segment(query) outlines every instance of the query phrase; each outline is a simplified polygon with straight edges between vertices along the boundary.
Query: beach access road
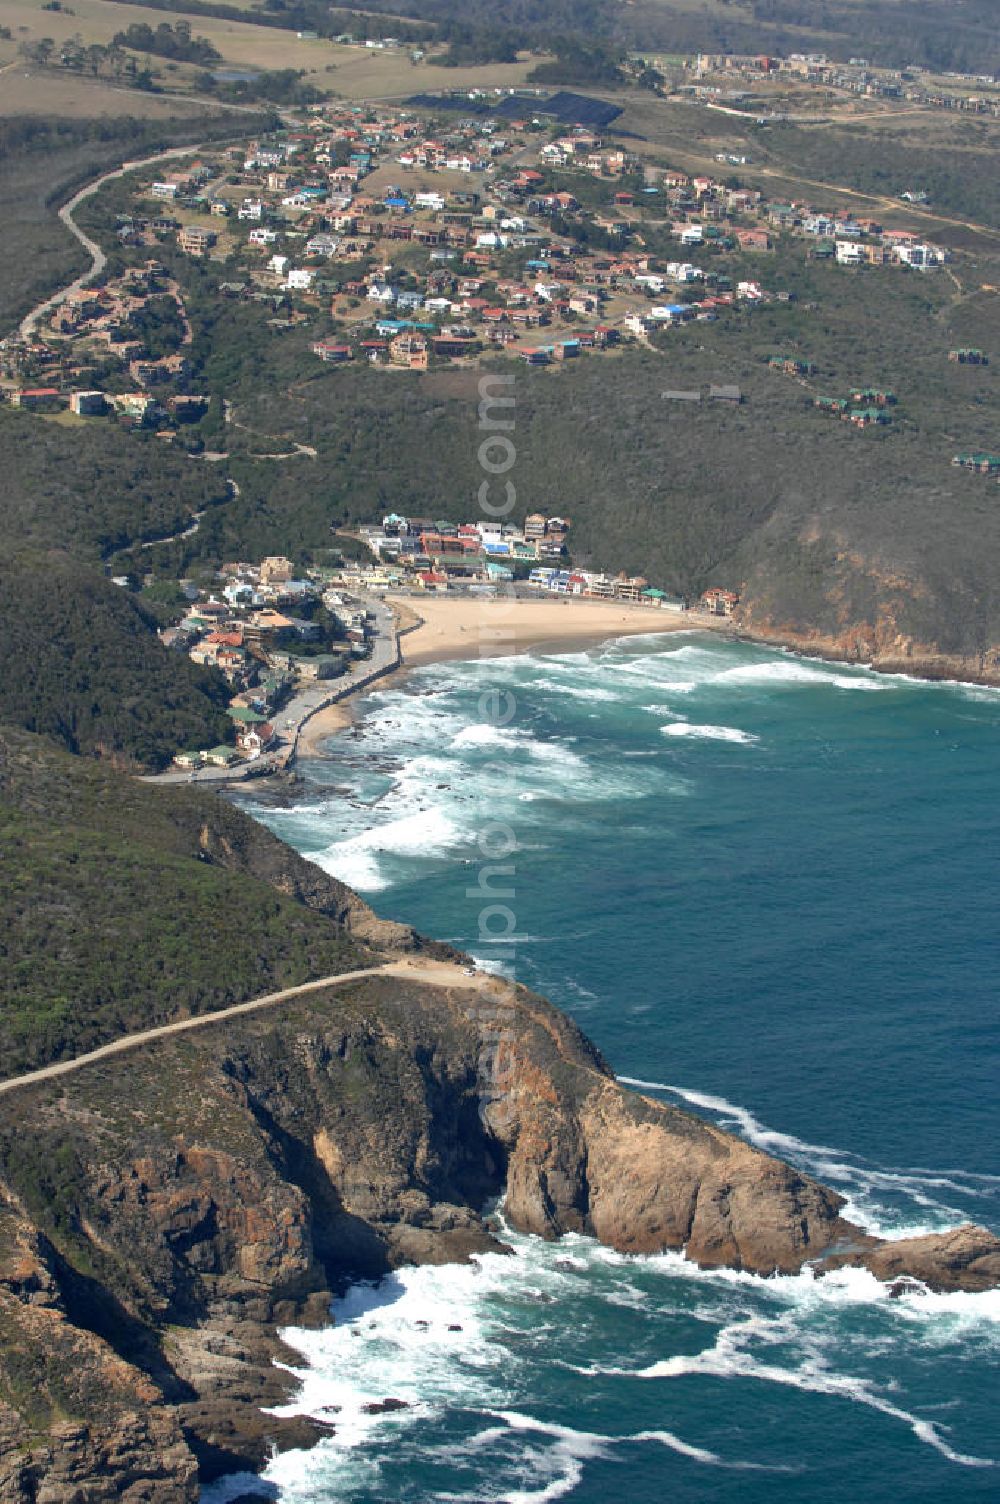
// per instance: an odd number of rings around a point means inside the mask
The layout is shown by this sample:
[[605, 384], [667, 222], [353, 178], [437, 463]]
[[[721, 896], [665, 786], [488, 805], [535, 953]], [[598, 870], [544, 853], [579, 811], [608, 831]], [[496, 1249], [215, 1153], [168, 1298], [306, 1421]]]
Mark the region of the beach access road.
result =
[[397, 961], [332, 975], [271, 993], [206, 1014], [180, 1020], [130, 1034], [69, 1060], [59, 1062], [0, 1082], [0, 1098], [21, 1089], [59, 1079], [85, 1068], [174, 1036], [210, 1027], [275, 1007], [309, 994], [378, 976], [402, 978], [423, 985], [477, 989], [496, 979], [485, 973], [472, 972], [458, 964], [408, 957]]
[[222, 784], [265, 776], [292, 766], [297, 753], [300, 734], [307, 723], [317, 712], [357, 694], [400, 665], [399, 647], [394, 614], [384, 601], [375, 597], [363, 599], [363, 606], [375, 614], [375, 633], [371, 640], [370, 657], [356, 660], [351, 674], [341, 679], [315, 682], [299, 689], [282, 709], [274, 714], [274, 724], [278, 745], [271, 751], [262, 753], [259, 757], [227, 767], [206, 766], [192, 771], [173, 770], [145, 777], [143, 781], [167, 784], [201, 783]]

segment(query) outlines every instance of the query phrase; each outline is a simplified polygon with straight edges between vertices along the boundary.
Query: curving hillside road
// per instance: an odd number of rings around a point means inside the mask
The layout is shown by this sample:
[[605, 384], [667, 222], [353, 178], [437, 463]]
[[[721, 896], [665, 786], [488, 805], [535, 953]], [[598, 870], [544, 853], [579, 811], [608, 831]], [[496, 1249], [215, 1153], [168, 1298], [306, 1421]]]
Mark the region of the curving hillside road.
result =
[[336, 974], [269, 994], [207, 1014], [181, 1020], [134, 1033], [73, 1058], [0, 1082], [0, 1097], [24, 1087], [44, 1083], [73, 1073], [83, 1068], [165, 1038], [215, 1025], [228, 1020], [261, 1011], [306, 994], [373, 976], [397, 976], [426, 985], [478, 988], [492, 978], [480, 973], [470, 977], [456, 964], [412, 959]]
[[96, 275], [102, 271], [106, 263], [106, 257], [101, 247], [77, 226], [72, 216], [78, 205], [96, 193], [107, 183], [128, 173], [171, 158], [195, 154], [203, 149], [200, 145], [168, 149], [145, 158], [126, 162], [119, 168], [106, 173], [85, 185], [58, 210], [58, 217], [91, 257], [91, 266], [67, 286], [38, 305], [26, 315], [19, 325], [19, 335], [24, 340], [30, 340], [40, 320], [74, 293], [80, 290]]

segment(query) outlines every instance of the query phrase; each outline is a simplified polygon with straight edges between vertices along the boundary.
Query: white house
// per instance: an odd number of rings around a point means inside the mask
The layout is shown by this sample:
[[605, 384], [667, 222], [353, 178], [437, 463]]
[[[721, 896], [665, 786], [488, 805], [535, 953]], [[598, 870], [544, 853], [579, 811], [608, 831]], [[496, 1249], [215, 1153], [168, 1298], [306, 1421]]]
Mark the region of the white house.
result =
[[263, 204], [260, 200], [244, 199], [237, 213], [238, 221], [260, 221], [263, 216]]
[[288, 271], [286, 285], [289, 290], [297, 290], [306, 291], [310, 289], [315, 278], [315, 272], [308, 268], [293, 268]]
[[335, 254], [339, 247], [339, 242], [335, 237], [325, 233], [319, 233], [308, 240], [305, 247], [305, 254], [311, 256], [322, 256], [329, 257]]
[[860, 242], [844, 240], [837, 240], [836, 245], [836, 260], [838, 264], [851, 266], [862, 265], [866, 260], [864, 248]]
[[667, 275], [674, 281], [682, 283], [689, 283], [704, 277], [703, 270], [689, 263], [669, 262], [666, 268]]
[[289, 266], [289, 258], [283, 254], [277, 253], [272, 255], [267, 264], [267, 269], [279, 276], [284, 276]]
[[900, 263], [916, 269], [927, 270], [937, 265], [943, 258], [940, 252], [934, 247], [925, 244], [899, 245], [895, 253]]

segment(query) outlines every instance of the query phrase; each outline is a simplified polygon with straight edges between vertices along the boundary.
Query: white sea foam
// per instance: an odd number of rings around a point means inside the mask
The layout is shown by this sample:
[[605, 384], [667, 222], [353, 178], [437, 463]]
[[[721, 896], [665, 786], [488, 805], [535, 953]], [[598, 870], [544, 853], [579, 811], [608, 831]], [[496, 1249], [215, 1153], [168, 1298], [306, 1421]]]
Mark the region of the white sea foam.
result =
[[[910, 1412], [861, 1377], [832, 1372], [818, 1346], [803, 1336], [802, 1328], [788, 1315], [777, 1318], [753, 1317], [722, 1328], [712, 1346], [695, 1355], [674, 1355], [638, 1370], [608, 1369], [604, 1373], [649, 1380], [705, 1376], [723, 1379], [750, 1379], [843, 1399], [865, 1406], [908, 1426], [918, 1440], [934, 1448], [949, 1461], [966, 1467], [989, 1468], [997, 1465], [994, 1459], [957, 1451], [942, 1434], [942, 1427]], [[787, 1367], [761, 1359], [748, 1349], [755, 1342], [765, 1347], [793, 1344], [800, 1349], [795, 1367]]]
[[709, 740], [745, 744], [751, 744], [760, 740], [757, 736], [737, 728], [719, 725], [690, 723], [686, 721], [676, 721], [660, 727], [661, 734], [674, 738], [683, 738], [695, 740]]
[[[325, 1331], [285, 1331], [282, 1336], [303, 1355], [300, 1395], [279, 1413], [306, 1413], [333, 1423], [336, 1431], [308, 1453], [288, 1453], [273, 1460], [265, 1475], [282, 1504], [313, 1504], [317, 1498], [389, 1497], [390, 1485], [381, 1472], [409, 1452], [442, 1473], [474, 1471], [473, 1491], [435, 1491], [433, 1497], [454, 1504], [534, 1504], [567, 1496], [580, 1485], [591, 1460], [626, 1461], [627, 1446], [662, 1446], [701, 1468], [767, 1467], [769, 1459], [726, 1456], [726, 1446], [705, 1447], [664, 1426], [615, 1435], [533, 1415], [533, 1396], [546, 1390], [545, 1367], [566, 1368], [606, 1386], [613, 1382], [724, 1379], [769, 1383], [865, 1406], [903, 1425], [953, 1464], [988, 1467], [992, 1460], [951, 1444], [946, 1427], [907, 1407], [905, 1399], [867, 1372], [852, 1372], [852, 1356], [868, 1368], [878, 1353], [898, 1354], [901, 1342], [944, 1344], [982, 1329], [982, 1297], [908, 1294], [896, 1301], [867, 1270], [841, 1270], [822, 1278], [807, 1267], [797, 1275], [766, 1278], [739, 1270], [701, 1270], [678, 1252], [642, 1257], [621, 1254], [576, 1234], [553, 1245], [501, 1228], [515, 1256], [484, 1255], [467, 1265], [403, 1270], [377, 1286], [356, 1286], [333, 1308], [337, 1325]], [[564, 1354], [573, 1343], [582, 1302], [605, 1304], [650, 1333], [659, 1312], [675, 1310], [714, 1329], [713, 1342], [694, 1354], [676, 1353], [640, 1366], [623, 1361], [576, 1365]], [[451, 1411], [462, 1415], [466, 1433], [442, 1439], [440, 1423]], [[402, 1399], [409, 1408], [377, 1414], [370, 1409], [387, 1398]], [[226, 1504], [238, 1494], [221, 1486], [203, 1504]], [[839, 1308], [869, 1314], [840, 1328]]]
[[860, 671], [846, 673], [796, 660], [779, 660], [726, 668], [714, 676], [713, 683], [720, 685], [779, 687], [794, 684], [816, 684], [845, 690], [878, 691], [884, 687], [874, 675]]
[[[550, 675], [523, 682], [520, 687], [526, 690], [537, 690], [549, 695], [554, 694], [563, 695], [574, 699], [613, 703], [620, 700], [620, 696], [612, 690], [583, 682], [568, 676]], [[588, 665], [592, 675], [594, 665]]]
[[822, 687], [850, 691], [876, 691], [890, 687], [884, 678], [862, 668], [843, 669], [812, 660], [808, 661], [782, 654], [751, 662], [733, 662], [734, 650], [727, 645], [689, 645], [636, 657], [616, 665], [618, 672], [649, 684], [669, 695], [689, 695], [707, 688], [718, 690], [778, 690], [797, 687]]
[[560, 741], [549, 741], [538, 739], [525, 729], [496, 727], [486, 722], [465, 727], [454, 736], [451, 743], [452, 750], [485, 749], [513, 753], [522, 752], [542, 762], [558, 764], [567, 768], [582, 769], [585, 765], [582, 758], [566, 745], [567, 738]]
[[462, 831], [440, 808], [431, 808], [374, 826], [333, 844], [312, 858], [321, 868], [349, 884], [367, 891], [377, 891], [388, 886], [390, 881], [379, 859], [383, 854], [391, 857], [440, 856], [457, 847], [464, 839]]

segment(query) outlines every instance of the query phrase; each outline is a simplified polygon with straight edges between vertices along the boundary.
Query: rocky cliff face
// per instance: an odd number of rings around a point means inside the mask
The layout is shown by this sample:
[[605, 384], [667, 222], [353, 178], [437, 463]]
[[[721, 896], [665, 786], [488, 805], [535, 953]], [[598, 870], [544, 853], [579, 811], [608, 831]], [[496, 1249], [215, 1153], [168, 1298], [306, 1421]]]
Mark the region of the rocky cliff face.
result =
[[229, 1024], [204, 1028], [0, 1101], [0, 1502], [125, 1500], [194, 1504], [198, 1478], [261, 1462], [271, 1443], [298, 1446], [316, 1434], [311, 1424], [262, 1415], [286, 1393], [277, 1326], [323, 1322], [331, 1290], [409, 1261], [453, 1261], [498, 1246], [481, 1208], [506, 1188], [507, 1214], [517, 1227], [549, 1238], [575, 1229], [631, 1253], [683, 1247], [699, 1263], [769, 1271], [798, 1269], [806, 1260], [865, 1263], [883, 1278], [909, 1274], [941, 1288], [982, 1288], [1000, 1282], [1000, 1243], [978, 1229], [904, 1244], [881, 1245], [841, 1219], [839, 1196], [686, 1113], [622, 1090], [579, 1030], [541, 999], [500, 982], [472, 982], [456, 967], [449, 987], [413, 961], [413, 978], [375, 978]]
[[784, 530], [771, 526], [767, 546], [751, 552], [746, 560], [736, 625], [751, 638], [842, 661], [864, 663], [882, 672], [1000, 685], [1000, 631], [997, 626], [997, 598], [992, 579], [985, 575], [973, 532], [962, 538], [958, 557], [936, 551], [930, 538], [921, 541], [910, 536], [904, 525], [886, 541], [857, 546], [852, 529], [843, 526], [832, 532], [827, 520], [812, 516]]

